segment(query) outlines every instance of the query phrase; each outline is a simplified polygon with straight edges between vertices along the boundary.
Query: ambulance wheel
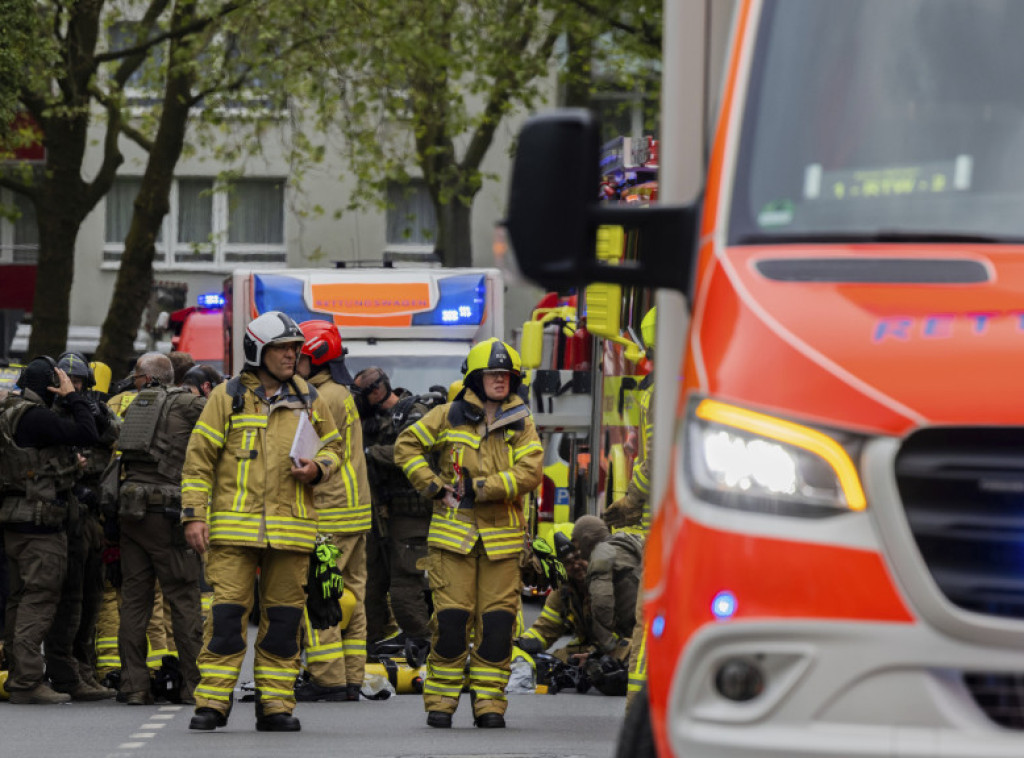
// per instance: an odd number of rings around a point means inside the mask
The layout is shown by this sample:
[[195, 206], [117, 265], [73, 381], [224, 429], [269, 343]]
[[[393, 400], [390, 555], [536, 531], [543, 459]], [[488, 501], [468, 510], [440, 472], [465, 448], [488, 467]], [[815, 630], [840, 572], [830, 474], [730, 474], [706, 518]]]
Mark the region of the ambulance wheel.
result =
[[651, 726], [649, 704], [645, 687], [635, 698], [627, 709], [618, 740], [615, 756], [619, 758], [656, 758], [653, 734]]

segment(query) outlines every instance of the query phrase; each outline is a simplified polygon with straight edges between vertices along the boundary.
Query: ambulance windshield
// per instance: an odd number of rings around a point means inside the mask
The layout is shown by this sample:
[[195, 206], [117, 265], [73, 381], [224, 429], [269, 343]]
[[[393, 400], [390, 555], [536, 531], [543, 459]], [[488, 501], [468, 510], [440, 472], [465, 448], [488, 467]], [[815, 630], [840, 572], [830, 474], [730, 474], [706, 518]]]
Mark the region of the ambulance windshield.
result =
[[1015, 0], [842, 0], [765, 0], [753, 59], [733, 184], [729, 244], [768, 244], [801, 241], [1023, 241], [1024, 232], [1024, 86], [1020, 83], [1024, 64], [1024, 4]]

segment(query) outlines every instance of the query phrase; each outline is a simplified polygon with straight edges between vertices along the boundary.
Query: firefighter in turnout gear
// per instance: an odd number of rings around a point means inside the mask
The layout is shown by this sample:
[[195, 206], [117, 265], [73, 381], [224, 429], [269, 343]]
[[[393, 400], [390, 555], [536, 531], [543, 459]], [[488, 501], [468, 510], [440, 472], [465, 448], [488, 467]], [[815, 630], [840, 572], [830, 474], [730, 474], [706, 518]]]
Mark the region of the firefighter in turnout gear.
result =
[[353, 395], [334, 376], [343, 367], [344, 350], [338, 328], [330, 322], [316, 320], [300, 323], [305, 340], [298, 363], [298, 374], [309, 382], [327, 403], [341, 438], [341, 466], [330, 481], [317, 488], [315, 498], [320, 534], [328, 536], [340, 554], [336, 565], [341, 572], [345, 587], [355, 595], [356, 604], [346, 629], [341, 632], [337, 626], [324, 630], [314, 628], [306, 614], [303, 625], [306, 663], [309, 679], [296, 687], [296, 698], [301, 701], [358, 701], [364, 676], [366, 655], [366, 616], [364, 603], [366, 582], [366, 541], [371, 522], [371, 498], [363, 447], [362, 428]]
[[127, 408], [118, 445], [123, 473], [118, 496], [118, 511], [121, 527], [120, 549], [123, 576], [118, 643], [122, 668], [119, 699], [130, 705], [144, 705], [153, 703], [147, 660], [147, 626], [153, 612], [157, 579], [171, 610], [173, 636], [183, 679], [179, 692], [170, 693], [173, 701], [190, 702], [200, 677], [196, 663], [202, 641], [199, 583], [201, 564], [198, 555], [185, 542], [181, 519], [181, 472], [189, 436], [207, 401], [181, 388], [172, 386], [175, 372], [170, 360], [161, 353], [147, 353], [139, 358], [136, 371], [153, 379]]
[[[9, 568], [10, 593], [6, 610], [5, 647], [10, 673], [5, 686], [13, 704], [50, 704], [70, 701], [72, 695], [56, 692], [46, 683], [42, 645], [53, 624], [67, 568], [68, 548], [66, 530], [70, 520], [77, 517], [78, 505], [73, 489], [80, 473], [80, 460], [72, 447], [95, 445], [99, 439], [95, 419], [86, 396], [76, 391], [70, 379], [51, 357], [34, 358], [23, 370], [16, 385], [22, 392], [9, 394], [0, 404], [0, 522], [4, 529], [4, 546]], [[62, 418], [50, 409], [56, 396], [64, 398], [71, 418]]]
[[[341, 467], [342, 441], [325, 400], [294, 371], [304, 336], [293, 320], [279, 311], [270, 311], [249, 322], [243, 340], [245, 368], [239, 376], [215, 388], [190, 438], [182, 477], [182, 517], [189, 546], [207, 556], [206, 575], [214, 594], [199, 661], [201, 680], [195, 692], [196, 710], [189, 728], [208, 731], [226, 724], [246, 648], [246, 620], [253, 605], [255, 577], [259, 569], [260, 621], [255, 648], [256, 730], [299, 732], [301, 723], [292, 713], [295, 704], [294, 683], [300, 669], [300, 637], [310, 553], [315, 549], [317, 533], [314, 487], [328, 482]], [[293, 461], [290, 456], [294, 444], [308, 451]]]
[[[640, 449], [626, 495], [610, 505], [601, 516], [610, 527], [626, 529], [645, 537], [650, 526], [651, 518], [649, 500], [651, 460], [649, 456], [654, 424], [650, 413], [653, 394], [653, 371], [639, 384], [642, 391], [640, 399]], [[645, 622], [643, 616], [643, 594], [638, 592], [635, 614], [636, 624], [630, 649], [627, 707], [642, 689], [646, 680]], [[648, 359], [653, 362], [656, 330], [656, 308], [651, 308], [641, 321], [641, 333]]]
[[[528, 408], [515, 391], [521, 381], [521, 362], [515, 350], [494, 337], [472, 347], [465, 363], [464, 389], [454, 402], [437, 407], [400, 434], [395, 446], [395, 460], [421, 494], [435, 501], [428, 539], [428, 579], [433, 595], [435, 628], [427, 664], [424, 698], [428, 726], [450, 728], [462, 688], [467, 658], [476, 726], [483, 728], [504, 728], [505, 694], [521, 588], [519, 559], [525, 543], [525, 523], [520, 497], [538, 487], [542, 476], [543, 450]], [[474, 634], [474, 649], [469, 650], [468, 637], [471, 626]]]

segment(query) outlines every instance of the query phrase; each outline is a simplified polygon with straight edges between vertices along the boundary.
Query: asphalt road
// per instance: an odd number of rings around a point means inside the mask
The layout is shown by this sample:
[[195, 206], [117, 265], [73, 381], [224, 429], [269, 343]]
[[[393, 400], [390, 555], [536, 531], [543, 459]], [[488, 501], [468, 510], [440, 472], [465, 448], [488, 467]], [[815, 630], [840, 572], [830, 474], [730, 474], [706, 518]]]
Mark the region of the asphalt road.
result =
[[192, 732], [188, 728], [192, 707], [165, 705], [132, 707], [110, 701], [47, 706], [0, 704], [0, 756], [7, 758], [66, 756], [77, 758], [201, 758], [308, 756], [312, 758], [343, 756], [374, 758], [415, 758], [440, 755], [452, 758], [512, 757], [575, 758], [611, 758], [625, 699], [591, 694], [562, 693], [555, 695], [511, 695], [506, 730], [482, 730], [474, 728], [467, 694], [463, 699], [450, 731], [427, 728], [420, 696], [402, 694], [380, 702], [362, 700], [357, 703], [301, 703], [294, 713], [302, 722], [302, 732], [289, 734], [256, 733], [253, 703], [236, 703], [227, 727], [213, 732]]
[[[452, 730], [436, 730], [426, 726], [421, 696], [409, 694], [397, 695], [385, 701], [362, 700], [357, 703], [300, 703], [295, 712], [303, 727], [298, 734], [271, 734], [256, 732], [254, 706], [252, 702], [236, 702], [226, 728], [210, 732], [194, 732], [187, 729], [193, 708], [173, 705], [129, 706], [111, 701], [45, 706], [14, 705], [0, 701], [0, 758], [284, 758], [436, 758], [612, 758], [626, 699], [602, 696], [593, 690], [585, 695], [565, 691], [556, 695], [510, 694], [506, 730], [482, 730], [474, 728], [468, 695], [464, 694]], [[539, 601], [524, 603], [524, 622], [531, 623], [543, 606]], [[239, 682], [251, 680], [251, 645], [256, 629], [249, 627], [249, 654]]]

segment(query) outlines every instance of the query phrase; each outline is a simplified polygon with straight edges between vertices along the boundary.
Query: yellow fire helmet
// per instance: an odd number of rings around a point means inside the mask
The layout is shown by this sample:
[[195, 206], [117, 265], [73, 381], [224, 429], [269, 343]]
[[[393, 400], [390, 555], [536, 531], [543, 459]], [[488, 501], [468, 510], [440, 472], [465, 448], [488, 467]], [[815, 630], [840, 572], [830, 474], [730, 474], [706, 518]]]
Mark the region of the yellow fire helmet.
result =
[[517, 377], [521, 375], [521, 360], [517, 350], [496, 338], [491, 338], [477, 344], [470, 351], [465, 362], [464, 378], [468, 378], [477, 371], [501, 369], [509, 371]]
[[643, 340], [645, 348], [649, 350], [655, 347], [656, 324], [656, 307], [652, 307], [643, 318], [641, 324], [641, 336]]
[[109, 392], [112, 375], [112, 371], [108, 365], [99, 361], [94, 361], [88, 365], [92, 369], [95, 380], [94, 389], [101, 393], [105, 393]]
[[462, 380], [456, 380], [449, 385], [447, 396], [447, 402], [452, 403], [465, 386]]
[[519, 353], [513, 348], [497, 338], [490, 338], [472, 347], [463, 366], [464, 384], [479, 397], [483, 396], [482, 381], [483, 372], [487, 370], [504, 370], [510, 372], [510, 393], [516, 393], [522, 381], [522, 365]]

